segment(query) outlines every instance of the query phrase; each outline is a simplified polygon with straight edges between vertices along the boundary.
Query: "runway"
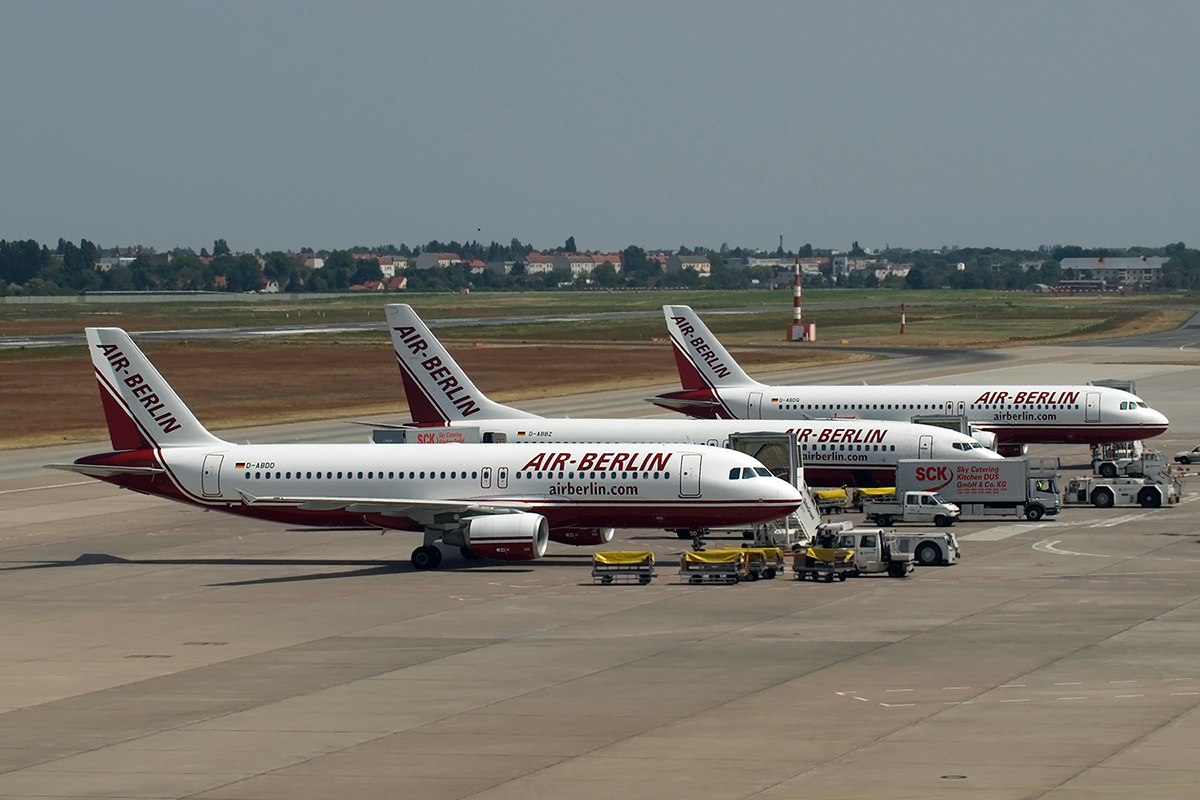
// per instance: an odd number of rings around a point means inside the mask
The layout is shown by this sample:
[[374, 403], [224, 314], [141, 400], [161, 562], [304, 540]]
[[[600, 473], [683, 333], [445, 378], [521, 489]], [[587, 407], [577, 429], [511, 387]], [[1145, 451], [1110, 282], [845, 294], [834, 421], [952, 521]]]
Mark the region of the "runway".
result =
[[[678, 584], [671, 565], [681, 543], [660, 531], [623, 531], [614, 546], [654, 550], [662, 573], [651, 586], [592, 586], [587, 567], [592, 549], [553, 545], [545, 560], [525, 565], [465, 561], [448, 550], [443, 570], [418, 574], [406, 563], [416, 537], [372, 532], [291, 530], [126, 493], [37, 466], [103, 448], [99, 445], [0, 453], [0, 797], [268, 798], [351, 797], [488, 798], [566, 797], [827, 798], [1192, 798], [1200, 788], [1200, 537], [1200, 494], [1189, 484], [1183, 505], [1162, 509], [1072, 509], [1042, 523], [963, 523], [964, 561], [950, 568], [922, 568], [910, 579], [864, 578], [828, 585], [783, 580], [704, 588]], [[1171, 430], [1151, 444], [1172, 453], [1200, 442], [1199, 366], [1172, 362], [1166, 349], [1052, 347], [1003, 351], [970, 367], [917, 357], [804, 371], [821, 382], [1072, 382], [1104, 377], [1132, 377], [1147, 401], [1170, 416]], [[642, 399], [665, 388], [639, 388], [523, 403], [529, 411], [579, 416], [664, 416]], [[336, 421], [220, 433], [235, 441], [362, 441], [367, 429]], [[1086, 450], [1042, 447], [1077, 468]], [[784, 381], [801, 377], [782, 373], [755, 378]]]

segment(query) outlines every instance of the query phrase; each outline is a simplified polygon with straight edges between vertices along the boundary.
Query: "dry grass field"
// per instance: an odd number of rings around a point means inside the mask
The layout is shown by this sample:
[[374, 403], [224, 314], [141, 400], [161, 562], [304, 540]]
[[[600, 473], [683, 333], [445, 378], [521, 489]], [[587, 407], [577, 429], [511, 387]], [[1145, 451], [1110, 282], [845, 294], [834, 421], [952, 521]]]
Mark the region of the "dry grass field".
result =
[[[241, 342], [186, 342], [145, 344], [142, 349], [205, 426], [211, 429], [406, 411], [407, 405], [393, 351], [384, 336], [362, 334], [324, 343], [314, 338]], [[519, 346], [443, 341], [481, 390], [497, 401], [510, 402], [574, 391], [675, 383], [678, 377], [668, 344], [615, 346], [534, 344]], [[0, 352], [5, 391], [0, 392], [0, 448], [60, 444], [104, 438], [105, 425], [91, 362], [83, 347]], [[846, 360], [854, 354], [741, 349], [735, 354], [747, 364], [796, 365]]]

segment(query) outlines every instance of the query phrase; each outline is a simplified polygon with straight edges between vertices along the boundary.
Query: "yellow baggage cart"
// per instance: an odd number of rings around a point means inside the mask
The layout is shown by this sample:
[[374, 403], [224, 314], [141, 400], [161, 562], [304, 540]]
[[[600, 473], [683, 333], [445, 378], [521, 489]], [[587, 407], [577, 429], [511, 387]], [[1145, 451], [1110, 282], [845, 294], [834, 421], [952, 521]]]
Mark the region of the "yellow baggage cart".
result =
[[655, 562], [653, 553], [638, 551], [610, 551], [593, 553], [592, 574], [594, 582], [602, 584], [623, 583], [636, 583], [647, 586], [657, 574], [654, 568]]
[[804, 580], [809, 577], [816, 581], [824, 580], [829, 583], [836, 579], [843, 581], [858, 574], [858, 569], [854, 559], [854, 549], [827, 547], [809, 547], [803, 554], [797, 553], [794, 559], [793, 570], [797, 580]]
[[681, 554], [679, 572], [681, 580], [691, 584], [701, 584], [707, 582], [734, 584], [748, 577], [747, 567], [749, 562], [745, 549], [727, 549], [696, 552], [690, 551]]
[[764, 547], [760, 548], [743, 548], [742, 552], [747, 553], [747, 571], [749, 580], [755, 580], [762, 579], [769, 580], [774, 578], [785, 569], [784, 552], [781, 548], [771, 547]]

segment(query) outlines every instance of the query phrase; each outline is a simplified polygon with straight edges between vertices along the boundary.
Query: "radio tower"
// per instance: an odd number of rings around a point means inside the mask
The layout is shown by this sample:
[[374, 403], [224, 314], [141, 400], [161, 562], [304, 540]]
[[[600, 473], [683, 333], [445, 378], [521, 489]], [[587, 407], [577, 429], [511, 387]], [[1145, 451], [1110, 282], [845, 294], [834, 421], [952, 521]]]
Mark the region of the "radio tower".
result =
[[786, 337], [788, 341], [811, 341], [815, 339], [815, 324], [803, 324], [802, 319], [802, 290], [801, 267], [797, 256], [794, 270], [792, 322], [787, 326]]

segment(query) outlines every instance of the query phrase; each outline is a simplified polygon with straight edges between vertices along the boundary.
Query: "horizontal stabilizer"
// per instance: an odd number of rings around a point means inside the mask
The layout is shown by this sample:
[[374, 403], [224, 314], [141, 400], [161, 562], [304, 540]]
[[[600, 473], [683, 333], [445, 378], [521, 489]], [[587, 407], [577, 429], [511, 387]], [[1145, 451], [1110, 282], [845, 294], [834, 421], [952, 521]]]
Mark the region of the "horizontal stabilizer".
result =
[[137, 466], [114, 466], [95, 464], [84, 464], [70, 463], [68, 464], [46, 464], [44, 468], [61, 470], [86, 475], [92, 477], [102, 478], [125, 474], [130, 475], [152, 475], [165, 473], [164, 469], [159, 467]]

